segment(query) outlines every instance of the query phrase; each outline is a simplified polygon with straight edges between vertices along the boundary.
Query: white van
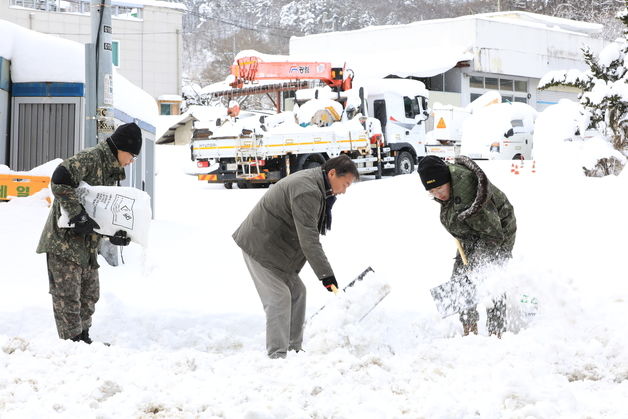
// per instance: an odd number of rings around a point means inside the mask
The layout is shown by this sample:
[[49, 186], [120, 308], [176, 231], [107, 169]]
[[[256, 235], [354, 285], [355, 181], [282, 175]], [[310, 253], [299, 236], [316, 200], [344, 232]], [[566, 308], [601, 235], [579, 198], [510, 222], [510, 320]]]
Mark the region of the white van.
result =
[[532, 159], [532, 154], [534, 127], [537, 111], [527, 104], [515, 102], [494, 104], [477, 110], [464, 122], [460, 153], [474, 159]]

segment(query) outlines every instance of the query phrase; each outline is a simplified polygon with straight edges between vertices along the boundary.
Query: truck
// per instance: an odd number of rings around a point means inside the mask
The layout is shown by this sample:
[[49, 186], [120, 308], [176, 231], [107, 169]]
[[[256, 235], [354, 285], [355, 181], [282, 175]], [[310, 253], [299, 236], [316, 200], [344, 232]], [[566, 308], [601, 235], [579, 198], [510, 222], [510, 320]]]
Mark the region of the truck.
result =
[[532, 159], [532, 139], [534, 131], [534, 124], [537, 112], [529, 105], [522, 103], [502, 103], [500, 94], [494, 90], [486, 93], [464, 108], [437, 103], [433, 105], [432, 114], [434, 122], [434, 129], [427, 134], [426, 152], [440, 157], [444, 159], [452, 159], [461, 154], [477, 160], [500, 159]]
[[[353, 87], [353, 72], [344, 68], [332, 67], [330, 63], [281, 61], [269, 62], [255, 56], [239, 58], [231, 68], [231, 89], [211, 93], [216, 97], [225, 97], [230, 100], [243, 96], [264, 93], [275, 97], [276, 113], [269, 115], [249, 111], [246, 118], [227, 116], [216, 121], [215, 126], [194, 131], [191, 146], [191, 157], [199, 168], [207, 168], [207, 173], [198, 174], [198, 179], [212, 183], [223, 183], [227, 189], [236, 184], [239, 188], [266, 187], [295, 171], [322, 165], [330, 158], [343, 154], [349, 155], [356, 164], [361, 174], [371, 174], [378, 178], [384, 175], [411, 173], [419, 158], [425, 155], [425, 121], [429, 115], [427, 111], [428, 93], [422, 82], [405, 79], [387, 79], [363, 82]], [[291, 102], [295, 105], [291, 111], [280, 104]], [[277, 84], [263, 84], [259, 81], [280, 80]], [[318, 82], [317, 86], [305, 84], [306, 80]]]

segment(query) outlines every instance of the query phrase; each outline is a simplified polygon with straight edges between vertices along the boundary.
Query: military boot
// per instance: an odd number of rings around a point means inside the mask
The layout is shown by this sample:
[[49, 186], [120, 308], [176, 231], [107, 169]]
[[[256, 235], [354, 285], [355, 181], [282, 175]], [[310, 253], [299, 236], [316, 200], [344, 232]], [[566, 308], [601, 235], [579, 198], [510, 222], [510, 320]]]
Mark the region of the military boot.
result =
[[89, 329], [84, 329], [86, 330], [83, 330], [80, 336], [80, 340], [86, 343], [87, 344], [92, 344], [92, 342], [93, 342], [89, 336]]
[[494, 301], [494, 307], [487, 309], [487, 327], [489, 335], [490, 336], [494, 335], [501, 339], [502, 333], [506, 331], [506, 313], [505, 294], [498, 299], [499, 300]]
[[467, 336], [471, 333], [475, 334], [476, 336], [478, 333], [478, 328], [477, 323], [463, 323], [463, 336]]

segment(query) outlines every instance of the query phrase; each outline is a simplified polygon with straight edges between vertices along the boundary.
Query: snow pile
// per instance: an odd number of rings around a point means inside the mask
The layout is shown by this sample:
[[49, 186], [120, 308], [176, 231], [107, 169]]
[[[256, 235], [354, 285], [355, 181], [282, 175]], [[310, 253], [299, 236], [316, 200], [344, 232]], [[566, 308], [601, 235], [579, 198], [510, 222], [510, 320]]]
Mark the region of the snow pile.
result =
[[[74, 82], [85, 83], [84, 46], [76, 42], [29, 30], [4, 20], [0, 20], [0, 56], [11, 61], [11, 75], [13, 83], [34, 82]], [[47, 63], [44, 65], [33, 65], [37, 63]]]
[[[544, 170], [551, 172], [555, 175], [562, 174], [569, 176], [584, 175], [582, 167], [593, 167], [600, 158], [614, 156], [621, 161], [625, 160], [624, 156], [612, 147], [609, 141], [596, 131], [587, 129], [588, 119], [583, 115], [579, 104], [568, 100], [561, 100], [558, 104], [550, 106], [543, 111], [536, 120], [535, 129], [533, 155], [535, 160], [543, 163]], [[577, 131], [581, 135], [576, 135]]]
[[296, 110], [297, 119], [302, 126], [304, 126], [313, 123], [314, 116], [320, 111], [323, 111], [329, 108], [331, 117], [339, 119], [343, 112], [343, 106], [338, 102], [331, 99], [311, 99], [306, 102]]
[[[49, 210], [22, 197], [0, 205], [0, 415], [4, 417], [245, 417], [428, 418], [624, 417], [628, 388], [628, 336], [622, 332], [628, 310], [628, 284], [625, 280], [625, 215], [628, 204], [628, 174], [597, 178], [567, 175], [558, 178], [549, 171], [552, 159], [537, 162], [537, 173], [511, 174], [509, 161], [479, 161], [491, 181], [508, 195], [517, 215], [518, 231], [512, 260], [500, 271], [486, 272], [478, 336], [461, 337], [461, 326], [456, 316], [441, 320], [428, 290], [449, 279], [456, 250], [452, 237], [440, 226], [438, 204], [429, 199], [416, 174], [373, 180], [366, 175], [335, 202], [333, 229], [321, 240], [342, 289], [367, 265], [375, 270], [350, 292], [339, 296], [326, 292], [307, 264], [300, 274], [308, 290], [307, 318], [326, 306], [306, 327], [305, 352], [290, 352], [285, 360], [269, 360], [265, 354], [265, 320], [262, 307], [240, 251], [230, 236], [266, 191], [262, 189], [227, 190], [183, 174], [181, 169], [189, 160], [189, 146], [156, 148], [156, 193], [158, 197], [148, 250], [133, 243], [124, 250], [124, 266], [110, 267], [101, 259], [101, 296], [90, 333], [96, 342], [110, 342], [113, 346], [77, 344], [57, 339], [51, 307], [45, 257], [34, 252]], [[506, 332], [502, 339], [487, 336], [485, 307], [493, 294], [505, 291], [515, 299], [525, 294], [538, 299], [534, 319], [516, 333]], [[388, 285], [392, 292], [360, 322], [345, 321], [349, 309], [361, 307], [377, 288]], [[535, 137], [536, 144], [551, 143], [554, 132], [544, 131], [550, 138]]]
[[345, 347], [349, 350], [370, 346], [374, 341], [368, 327], [368, 322], [362, 323], [372, 311], [377, 309], [377, 305], [390, 293], [391, 289], [389, 282], [370, 271], [362, 280], [330, 297], [324, 306], [314, 313], [307, 322], [306, 331], [309, 350], [325, 353], [334, 348]]
[[47, 162], [28, 171], [12, 171], [8, 166], [4, 165], [0, 165], [0, 174], [18, 174], [34, 176], [46, 176], [50, 177], [56, 168], [63, 160], [59, 158], [51, 161]]

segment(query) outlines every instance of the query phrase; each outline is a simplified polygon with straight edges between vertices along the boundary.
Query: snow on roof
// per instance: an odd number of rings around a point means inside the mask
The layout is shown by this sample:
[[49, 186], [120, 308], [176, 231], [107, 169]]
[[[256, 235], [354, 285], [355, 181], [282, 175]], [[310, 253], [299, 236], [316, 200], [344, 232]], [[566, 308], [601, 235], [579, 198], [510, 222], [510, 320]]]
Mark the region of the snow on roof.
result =
[[163, 94], [165, 95], [160, 95], [158, 98], [159, 101], [166, 101], [171, 102], [176, 101], [180, 102], [184, 99], [179, 95], [169, 94]]
[[[251, 56], [256, 56], [266, 62], [330, 62], [333, 67], [344, 67], [353, 70], [356, 82], [371, 79], [377, 79], [392, 75], [400, 77], [416, 76], [421, 77], [431, 77], [445, 72], [453, 67], [460, 61], [472, 60], [473, 55], [469, 50], [470, 46], [460, 46], [459, 48], [427, 47], [421, 47], [421, 52], [404, 49], [398, 50], [379, 51], [375, 60], [372, 53], [353, 53], [349, 56], [340, 51], [315, 52], [311, 54], [274, 55], [261, 53], [254, 50], [243, 50], [236, 55], [236, 59]], [[431, 57], [427, 61], [425, 57]]]
[[113, 71], [113, 88], [114, 108], [123, 112], [134, 118], [141, 120], [155, 127], [157, 123], [158, 112], [157, 103], [153, 97], [148, 93], [135, 85], [129, 81], [114, 68]]
[[30, 30], [4, 20], [0, 20], [0, 56], [11, 61], [11, 78], [14, 83], [29, 82], [54, 82], [85, 83], [84, 54], [84, 46], [79, 43], [54, 36], [44, 34]]
[[600, 33], [604, 25], [573, 20], [520, 11], [505, 11], [500, 12], [469, 15], [452, 18], [436, 19], [418, 21], [402, 25], [385, 25], [371, 26], [359, 29], [348, 31], [328, 32], [291, 38], [322, 38], [350, 33], [360, 33], [383, 31], [391, 29], [401, 29], [419, 26], [437, 25], [446, 27], [455, 22], [474, 20], [486, 20], [499, 22], [522, 26], [541, 26], [548, 30], [580, 33], [586, 35]]
[[520, 11], [505, 11], [503, 12], [486, 13], [468, 16], [464, 16], [464, 18], [472, 18], [498, 21], [510, 24], [542, 26], [549, 30], [560, 30], [564, 31], [590, 35], [600, 33], [603, 29], [603, 24], [585, 22], [533, 13]]

